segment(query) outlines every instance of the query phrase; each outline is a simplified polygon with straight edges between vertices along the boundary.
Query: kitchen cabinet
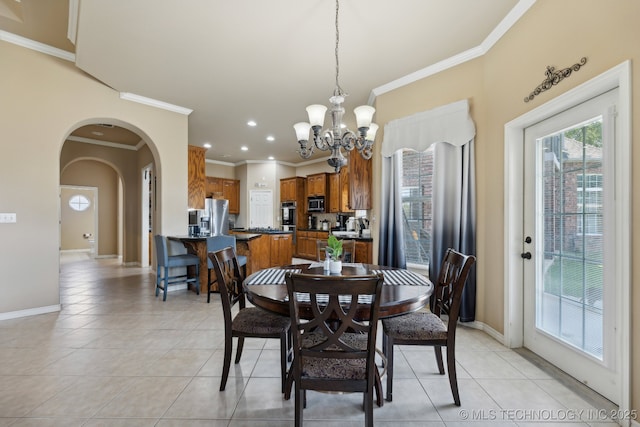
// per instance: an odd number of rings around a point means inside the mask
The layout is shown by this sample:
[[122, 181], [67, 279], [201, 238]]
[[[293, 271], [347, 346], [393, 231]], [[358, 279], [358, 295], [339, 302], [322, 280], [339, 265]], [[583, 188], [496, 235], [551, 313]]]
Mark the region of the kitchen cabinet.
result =
[[206, 176], [206, 197], [210, 197], [216, 199], [224, 199], [229, 200], [229, 214], [240, 214], [239, 204], [240, 206], [240, 181], [234, 179]]
[[306, 177], [297, 177], [284, 178], [280, 180], [280, 202], [296, 202], [296, 220], [295, 224], [299, 226], [306, 223], [306, 199], [305, 195], [306, 189]]
[[293, 241], [292, 234], [278, 234], [274, 235], [269, 235], [270, 239], [270, 267], [289, 265], [292, 263], [293, 251]]
[[326, 197], [327, 189], [327, 173], [317, 173], [319, 174], [307, 175], [307, 197], [314, 196], [321, 196]]
[[373, 257], [373, 243], [370, 241], [363, 241], [355, 240], [355, 262], [360, 263], [371, 264]]
[[340, 175], [339, 181], [340, 185], [340, 212], [350, 212], [353, 210], [350, 205], [350, 183], [349, 181], [350, 177], [350, 173], [349, 168], [350, 167], [346, 166], [341, 168], [339, 175]]
[[280, 198], [281, 202], [298, 202], [300, 199], [304, 199], [305, 178], [301, 177], [293, 177], [289, 178], [285, 178], [280, 180]]
[[337, 213], [341, 212], [342, 204], [341, 190], [340, 183], [340, 173], [333, 173], [329, 175], [328, 207], [327, 211], [331, 213]]
[[240, 204], [240, 184], [239, 180], [229, 179], [223, 179], [222, 186], [222, 198], [229, 200], [229, 214], [239, 214], [240, 210], [239, 206]]
[[308, 243], [308, 239], [309, 239], [307, 231], [296, 231], [296, 247], [295, 252], [297, 257], [306, 258], [308, 249], [307, 250]]
[[206, 179], [206, 197], [215, 198], [222, 198], [223, 190], [223, 180], [222, 178], [207, 176]]
[[328, 239], [329, 233], [328, 231], [298, 231], [296, 235], [297, 237], [297, 256], [301, 258], [316, 260], [317, 258], [316, 239]]
[[349, 191], [350, 187], [349, 178], [349, 166], [343, 166], [339, 173], [335, 173], [329, 174], [328, 183], [329, 183], [328, 200], [328, 205], [327, 212], [333, 213], [350, 212], [353, 210], [350, 206]]
[[206, 148], [189, 145], [188, 148], [188, 208], [193, 209], [204, 209], [204, 205], [206, 196], [205, 191], [205, 176], [206, 174], [205, 159]]
[[371, 191], [372, 183], [372, 161], [364, 159], [356, 150], [349, 153], [349, 161], [348, 159], [349, 173], [348, 190], [349, 198], [348, 205], [351, 210], [366, 210], [371, 209], [372, 205]]

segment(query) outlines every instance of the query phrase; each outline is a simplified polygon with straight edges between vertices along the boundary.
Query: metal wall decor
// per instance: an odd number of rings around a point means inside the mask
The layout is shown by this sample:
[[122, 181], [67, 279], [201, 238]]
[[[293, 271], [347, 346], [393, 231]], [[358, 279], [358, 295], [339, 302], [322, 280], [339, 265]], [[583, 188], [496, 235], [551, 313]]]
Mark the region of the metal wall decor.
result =
[[579, 71], [582, 66], [586, 64], [587, 60], [587, 57], [582, 57], [579, 62], [567, 68], [556, 71], [554, 67], [548, 65], [545, 73], [547, 78], [538, 86], [528, 96], [524, 98], [524, 102], [530, 102], [534, 97], [556, 85], [565, 78], [569, 77], [573, 71]]

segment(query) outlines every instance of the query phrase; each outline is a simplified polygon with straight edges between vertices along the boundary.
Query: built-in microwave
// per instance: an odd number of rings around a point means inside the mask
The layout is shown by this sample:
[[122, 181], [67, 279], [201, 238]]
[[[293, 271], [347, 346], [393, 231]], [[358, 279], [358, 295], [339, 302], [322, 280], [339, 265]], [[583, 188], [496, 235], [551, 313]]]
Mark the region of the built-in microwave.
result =
[[314, 197], [308, 197], [307, 201], [308, 201], [307, 213], [308, 212], [325, 212], [325, 198], [322, 196], [316, 196]]

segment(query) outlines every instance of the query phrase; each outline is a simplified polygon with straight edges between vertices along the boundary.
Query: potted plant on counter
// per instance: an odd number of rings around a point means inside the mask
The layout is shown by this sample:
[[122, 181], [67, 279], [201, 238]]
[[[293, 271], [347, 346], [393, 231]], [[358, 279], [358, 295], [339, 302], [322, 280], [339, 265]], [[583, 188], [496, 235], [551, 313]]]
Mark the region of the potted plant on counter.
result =
[[335, 274], [340, 273], [342, 269], [342, 264], [341, 257], [343, 250], [343, 244], [342, 240], [338, 240], [334, 235], [330, 235], [327, 242], [328, 249], [327, 250], [327, 254], [331, 257], [329, 272]]

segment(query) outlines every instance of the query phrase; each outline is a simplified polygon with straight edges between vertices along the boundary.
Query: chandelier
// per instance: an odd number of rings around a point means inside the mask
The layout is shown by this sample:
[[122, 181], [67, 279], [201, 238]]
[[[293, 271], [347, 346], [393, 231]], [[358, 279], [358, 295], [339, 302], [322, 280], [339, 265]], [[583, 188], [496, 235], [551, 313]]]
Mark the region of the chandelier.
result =
[[[341, 150], [351, 151], [355, 148], [367, 160], [372, 157], [372, 147], [378, 127], [372, 120], [375, 109], [369, 105], [360, 106], [354, 109], [357, 125], [357, 134], [343, 126], [342, 119], [345, 110], [342, 105], [347, 95], [339, 85], [339, 28], [338, 24], [339, 8], [339, 0], [336, 0], [335, 29], [336, 34], [335, 49], [336, 72], [333, 96], [329, 98], [331, 106], [330, 112], [332, 123], [330, 129], [323, 129], [325, 114], [328, 108], [323, 105], [311, 105], [306, 108], [310, 122], [297, 122], [294, 127], [300, 148], [298, 152], [302, 158], [308, 159], [312, 154], [315, 146], [319, 150], [332, 152], [327, 162], [330, 166], [334, 167], [335, 172], [339, 172], [342, 166], [347, 165], [347, 160], [343, 155]], [[309, 144], [310, 129], [313, 131], [313, 144]]]

